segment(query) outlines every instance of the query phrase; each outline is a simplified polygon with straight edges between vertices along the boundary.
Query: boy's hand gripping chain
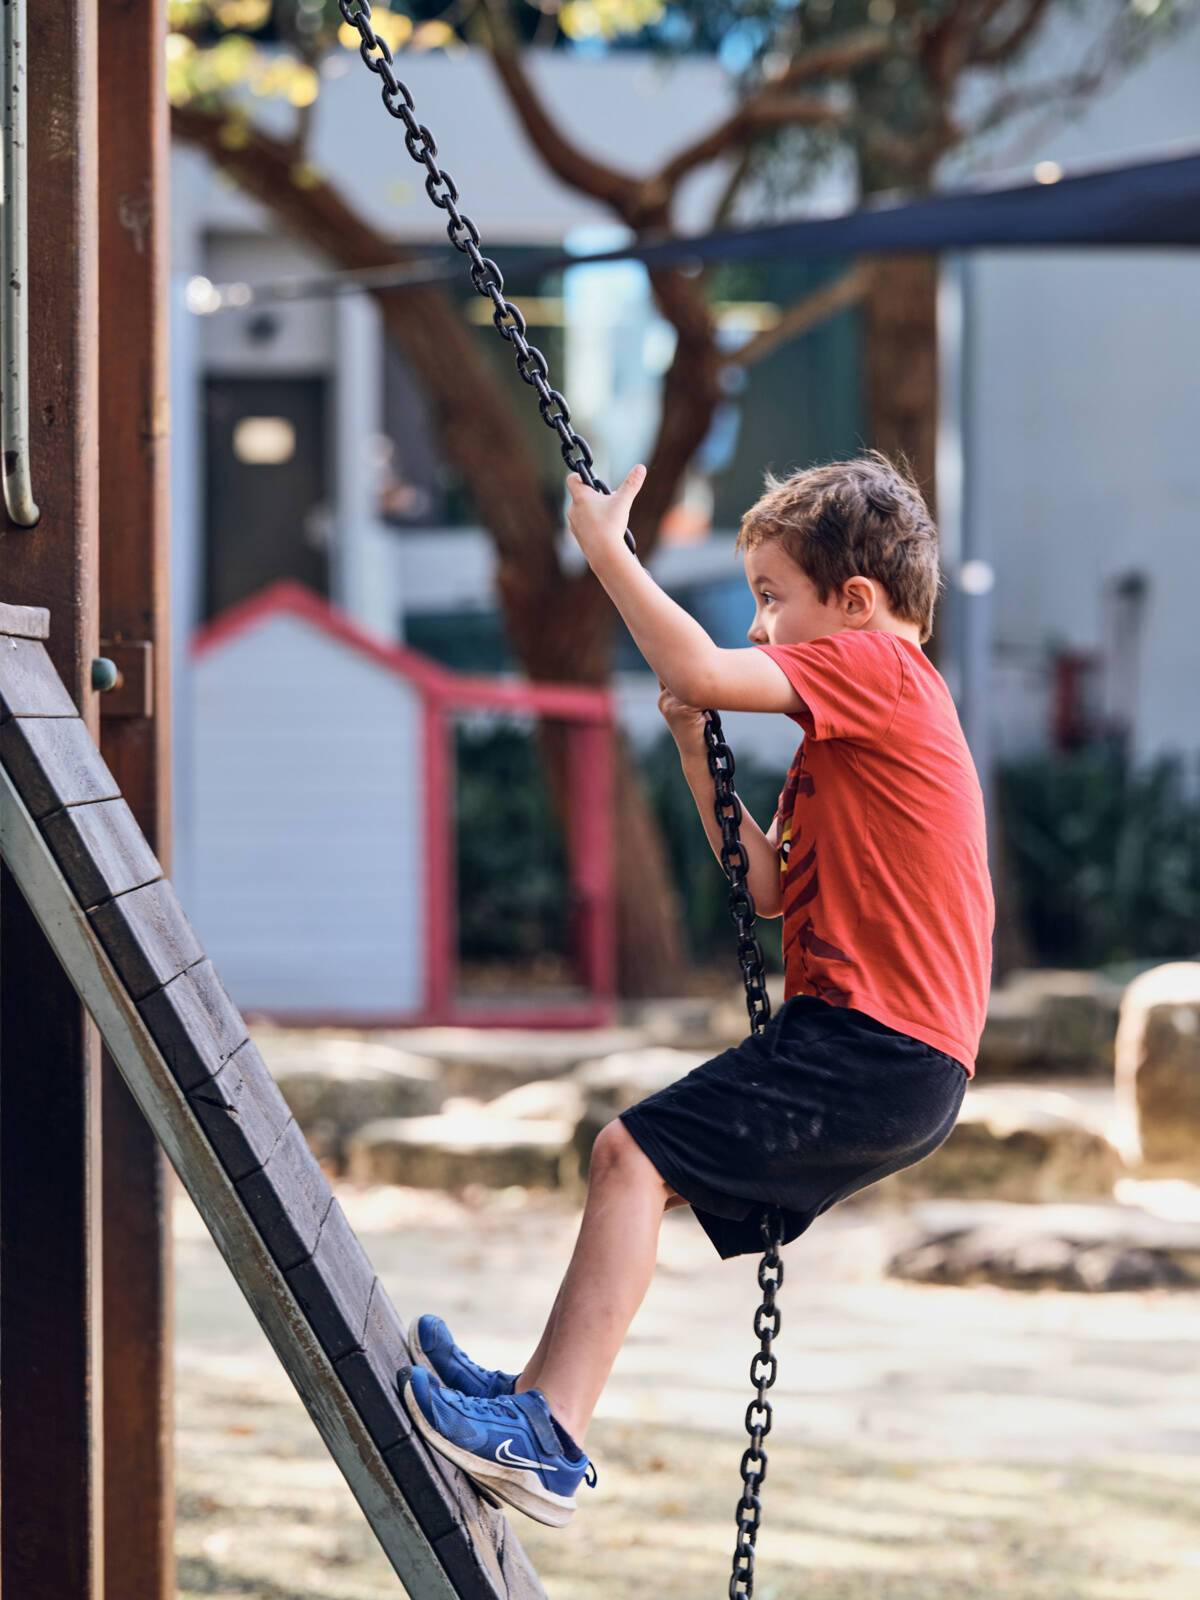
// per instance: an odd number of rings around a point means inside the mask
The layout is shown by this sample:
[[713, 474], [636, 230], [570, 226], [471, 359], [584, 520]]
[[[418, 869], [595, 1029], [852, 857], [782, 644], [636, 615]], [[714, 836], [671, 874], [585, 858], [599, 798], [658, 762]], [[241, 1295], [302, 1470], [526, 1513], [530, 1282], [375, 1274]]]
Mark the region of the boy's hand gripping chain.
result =
[[[549, 384], [549, 365], [542, 352], [526, 340], [527, 324], [518, 306], [504, 296], [504, 278], [497, 264], [481, 253], [478, 227], [458, 206], [458, 190], [451, 176], [438, 165], [436, 143], [428, 128], [419, 122], [410, 90], [395, 75], [390, 47], [371, 28], [371, 0], [338, 0], [342, 17], [360, 35], [360, 54], [367, 67], [381, 79], [383, 103], [391, 115], [405, 125], [405, 145], [412, 159], [426, 168], [425, 188], [432, 203], [447, 214], [447, 235], [454, 247], [470, 259], [469, 277], [478, 294], [493, 301], [493, 322], [499, 335], [513, 346], [516, 367], [523, 381], [536, 390], [541, 419], [559, 435], [563, 461], [593, 489], [609, 494], [609, 486], [594, 474], [592, 451], [572, 425], [566, 398]], [[743, 1491], [737, 1509], [738, 1537], [728, 1593], [732, 1600], [748, 1600], [753, 1591], [755, 1540], [762, 1507], [757, 1490], [766, 1478], [767, 1456], [761, 1444], [771, 1425], [771, 1407], [764, 1393], [776, 1380], [776, 1363], [770, 1341], [780, 1328], [780, 1314], [773, 1298], [784, 1274], [778, 1248], [781, 1235], [779, 1214], [771, 1209], [761, 1217], [765, 1252], [758, 1274], [764, 1297], [753, 1322], [761, 1343], [750, 1368], [757, 1392], [746, 1412], [746, 1426], [751, 1441], [741, 1460]], [[748, 860], [740, 838], [741, 807], [733, 788], [734, 763], [716, 712], [706, 712], [705, 735], [708, 763], [715, 787], [716, 816], [722, 832], [721, 860], [730, 884], [730, 908], [738, 933], [737, 955], [743, 973], [752, 1032], [760, 1032], [770, 1018], [762, 951], [754, 932], [755, 910], [747, 884]], [[627, 529], [625, 541], [636, 554], [634, 539]]]

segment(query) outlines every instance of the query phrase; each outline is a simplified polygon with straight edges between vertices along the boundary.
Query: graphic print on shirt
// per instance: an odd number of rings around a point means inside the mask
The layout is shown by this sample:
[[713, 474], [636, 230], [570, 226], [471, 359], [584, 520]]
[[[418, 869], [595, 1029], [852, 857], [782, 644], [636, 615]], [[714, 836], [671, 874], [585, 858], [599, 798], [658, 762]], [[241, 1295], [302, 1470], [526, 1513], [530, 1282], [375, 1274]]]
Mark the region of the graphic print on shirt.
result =
[[822, 975], [809, 973], [806, 955], [810, 953], [824, 960], [851, 963], [853, 958], [816, 932], [811, 913], [797, 921], [797, 914], [817, 896], [819, 888], [815, 843], [793, 860], [793, 845], [799, 848], [803, 838], [794, 821], [798, 798], [811, 798], [815, 792], [813, 778], [806, 768], [804, 746], [800, 745], [778, 802], [782, 820], [779, 848], [783, 903], [785, 963], [793, 943], [799, 947], [807, 987], [815, 996], [835, 1005], [848, 1005], [850, 991], [830, 982]]

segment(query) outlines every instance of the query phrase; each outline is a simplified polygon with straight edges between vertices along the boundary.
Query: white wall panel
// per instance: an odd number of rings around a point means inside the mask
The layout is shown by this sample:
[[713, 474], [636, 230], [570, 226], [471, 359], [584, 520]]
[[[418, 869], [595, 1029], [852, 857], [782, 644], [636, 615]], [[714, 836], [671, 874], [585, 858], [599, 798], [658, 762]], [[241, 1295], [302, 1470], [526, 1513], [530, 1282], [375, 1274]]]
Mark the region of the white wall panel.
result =
[[206, 652], [195, 664], [194, 847], [193, 920], [235, 1000], [242, 1008], [394, 1014], [422, 1004], [424, 968], [421, 946], [425, 892], [422, 876], [421, 703], [415, 688], [382, 665], [299, 617], [277, 613]]

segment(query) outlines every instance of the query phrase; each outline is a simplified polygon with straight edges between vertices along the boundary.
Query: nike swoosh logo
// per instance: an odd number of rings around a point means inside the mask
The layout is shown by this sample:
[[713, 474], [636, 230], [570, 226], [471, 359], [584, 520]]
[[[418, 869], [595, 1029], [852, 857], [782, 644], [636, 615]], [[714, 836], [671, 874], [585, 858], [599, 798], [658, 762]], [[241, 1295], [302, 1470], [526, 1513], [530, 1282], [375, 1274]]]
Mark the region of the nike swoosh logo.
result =
[[497, 1448], [495, 1452], [495, 1459], [502, 1464], [525, 1466], [537, 1469], [541, 1469], [542, 1463], [538, 1461], [520, 1457], [512, 1452], [512, 1438], [507, 1438]]

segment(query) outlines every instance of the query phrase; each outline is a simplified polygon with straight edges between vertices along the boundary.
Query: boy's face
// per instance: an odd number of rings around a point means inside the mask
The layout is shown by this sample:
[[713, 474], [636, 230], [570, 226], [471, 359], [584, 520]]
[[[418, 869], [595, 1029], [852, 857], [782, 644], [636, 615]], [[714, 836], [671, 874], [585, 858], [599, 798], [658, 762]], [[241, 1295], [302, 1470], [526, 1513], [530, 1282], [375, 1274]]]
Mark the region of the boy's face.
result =
[[832, 594], [822, 603], [811, 580], [776, 541], [767, 540], [744, 554], [745, 574], [755, 601], [755, 615], [747, 636], [751, 644], [786, 644], [805, 643], [869, 621], [874, 587], [868, 579], [856, 578], [849, 581], [841, 598]]

